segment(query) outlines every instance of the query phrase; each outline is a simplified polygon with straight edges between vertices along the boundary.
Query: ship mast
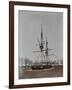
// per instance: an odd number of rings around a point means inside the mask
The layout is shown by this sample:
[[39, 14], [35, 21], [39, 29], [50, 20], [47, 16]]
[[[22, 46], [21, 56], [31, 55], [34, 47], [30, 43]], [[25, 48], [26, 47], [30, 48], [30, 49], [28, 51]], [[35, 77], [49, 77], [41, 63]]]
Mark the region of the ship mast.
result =
[[[44, 44], [43, 32], [43, 28], [41, 23], [41, 32], [40, 37], [41, 35], [41, 41], [38, 40], [39, 47], [40, 51], [32, 51], [35, 52], [40, 52], [40, 56], [41, 60], [40, 59], [41, 63], [47, 62], [48, 65], [48, 56], [51, 56], [53, 54], [49, 55], [48, 52], [49, 50], [53, 50], [54, 49], [50, 49], [48, 48], [48, 44], [47, 37], [45, 42]], [[43, 46], [46, 45], [45, 47]], [[45, 62], [45, 60], [46, 60], [46, 61]]]
[[41, 58], [40, 62], [43, 63], [45, 59], [45, 55], [43, 54], [45, 54], [44, 45], [43, 32], [43, 28], [41, 23], [41, 35], [40, 33], [41, 39], [40, 37], [41, 40], [40, 41], [38, 40], [39, 47], [40, 51], [32, 51], [35, 52], [40, 52], [40, 60]]
[[40, 46], [41, 56], [41, 61], [44, 62], [44, 43], [43, 36], [43, 32], [42, 23], [41, 25], [41, 42]]
[[46, 61], [48, 65], [48, 42], [46, 37], [46, 44], [45, 51]]

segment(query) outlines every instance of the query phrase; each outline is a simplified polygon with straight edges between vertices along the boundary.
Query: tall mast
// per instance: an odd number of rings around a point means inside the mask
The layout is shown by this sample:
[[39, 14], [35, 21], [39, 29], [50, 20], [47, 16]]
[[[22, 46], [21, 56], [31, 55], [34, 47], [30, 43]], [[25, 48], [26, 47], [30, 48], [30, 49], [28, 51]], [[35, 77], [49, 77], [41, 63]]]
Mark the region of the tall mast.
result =
[[[45, 62], [45, 60], [46, 60], [48, 64], [49, 58], [47, 58], [53, 54], [48, 55], [50, 54], [47, 53], [51, 50], [53, 50], [48, 48], [48, 45], [47, 36], [45, 41], [44, 43], [43, 32], [43, 28], [41, 23], [41, 30], [40, 37], [41, 41], [38, 40], [39, 48], [39, 50], [37, 51], [32, 51], [35, 52], [40, 52], [39, 56], [40, 54], [40, 58], [41, 62]], [[44, 47], [44, 45], [45, 45], [45, 46]]]
[[48, 42], [46, 37], [46, 46], [45, 53], [47, 57], [48, 55]]
[[41, 26], [41, 41], [43, 44], [43, 32], [42, 23]]
[[41, 23], [41, 43], [40, 47], [41, 53], [41, 61], [44, 62], [44, 48], [43, 37], [43, 28]]
[[41, 42], [40, 49], [42, 52], [44, 48], [43, 41], [43, 32], [42, 23], [41, 25]]

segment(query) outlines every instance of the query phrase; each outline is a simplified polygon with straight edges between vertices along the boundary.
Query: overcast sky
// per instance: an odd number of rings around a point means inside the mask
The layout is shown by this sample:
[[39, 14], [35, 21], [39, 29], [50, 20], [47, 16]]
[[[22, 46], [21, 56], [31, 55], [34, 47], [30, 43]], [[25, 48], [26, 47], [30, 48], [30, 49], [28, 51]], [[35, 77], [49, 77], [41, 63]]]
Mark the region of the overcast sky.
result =
[[61, 13], [57, 12], [59, 13], [55, 12], [46, 12], [42, 11], [44, 12], [40, 11], [42, 12], [34, 11], [29, 11], [19, 10], [18, 15], [18, 53], [19, 57], [24, 57], [24, 58], [26, 57], [30, 59], [31, 60], [36, 60], [36, 57], [40, 54], [38, 53], [33, 53], [33, 51], [35, 51], [39, 50], [38, 42], [37, 39], [39, 39], [40, 40], [41, 26], [42, 23], [43, 31], [43, 35], [45, 41], [47, 36], [48, 43], [48, 47], [55, 50], [51, 51], [49, 51], [50, 55], [51, 53], [54, 54], [57, 59], [63, 59], [63, 13], [59, 12]]

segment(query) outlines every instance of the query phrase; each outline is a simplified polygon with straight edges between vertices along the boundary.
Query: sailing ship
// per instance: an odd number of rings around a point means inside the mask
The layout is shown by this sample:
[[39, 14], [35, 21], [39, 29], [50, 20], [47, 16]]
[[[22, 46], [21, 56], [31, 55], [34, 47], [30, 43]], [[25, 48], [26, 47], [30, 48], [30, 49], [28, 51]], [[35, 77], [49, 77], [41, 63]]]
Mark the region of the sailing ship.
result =
[[52, 54], [49, 55], [49, 51], [54, 49], [49, 49], [48, 46], [48, 42], [47, 37], [45, 41], [43, 37], [43, 32], [42, 23], [41, 26], [41, 31], [40, 38], [41, 36], [41, 41], [38, 40], [39, 50], [40, 51], [33, 51], [33, 53], [40, 53], [40, 57], [41, 59], [40, 63], [36, 65], [32, 65], [31, 68], [34, 69], [45, 69], [53, 67], [52, 66], [49, 62], [48, 59], [49, 61], [49, 56], [54, 55]]

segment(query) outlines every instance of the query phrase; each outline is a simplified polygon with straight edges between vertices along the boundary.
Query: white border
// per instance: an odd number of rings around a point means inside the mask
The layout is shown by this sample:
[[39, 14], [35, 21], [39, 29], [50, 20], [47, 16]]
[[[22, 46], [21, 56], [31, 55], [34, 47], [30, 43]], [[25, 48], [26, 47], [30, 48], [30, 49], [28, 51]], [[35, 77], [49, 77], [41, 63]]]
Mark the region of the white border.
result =
[[[14, 5], [14, 18], [15, 16], [14, 23], [14, 83], [15, 85], [24, 84], [34, 84], [38, 83], [36, 84], [41, 83], [47, 83], [62, 82], [67, 82], [67, 66], [68, 68], [67, 63], [67, 9], [65, 8], [58, 8], [46, 7], [42, 7], [28, 6], [20, 6], [16, 5], [15, 7]], [[25, 79], [19, 80], [18, 77], [18, 10], [27, 10], [38, 11], [42, 11], [57, 12], [63, 12], [63, 77], [47, 78], [33, 79]]]

